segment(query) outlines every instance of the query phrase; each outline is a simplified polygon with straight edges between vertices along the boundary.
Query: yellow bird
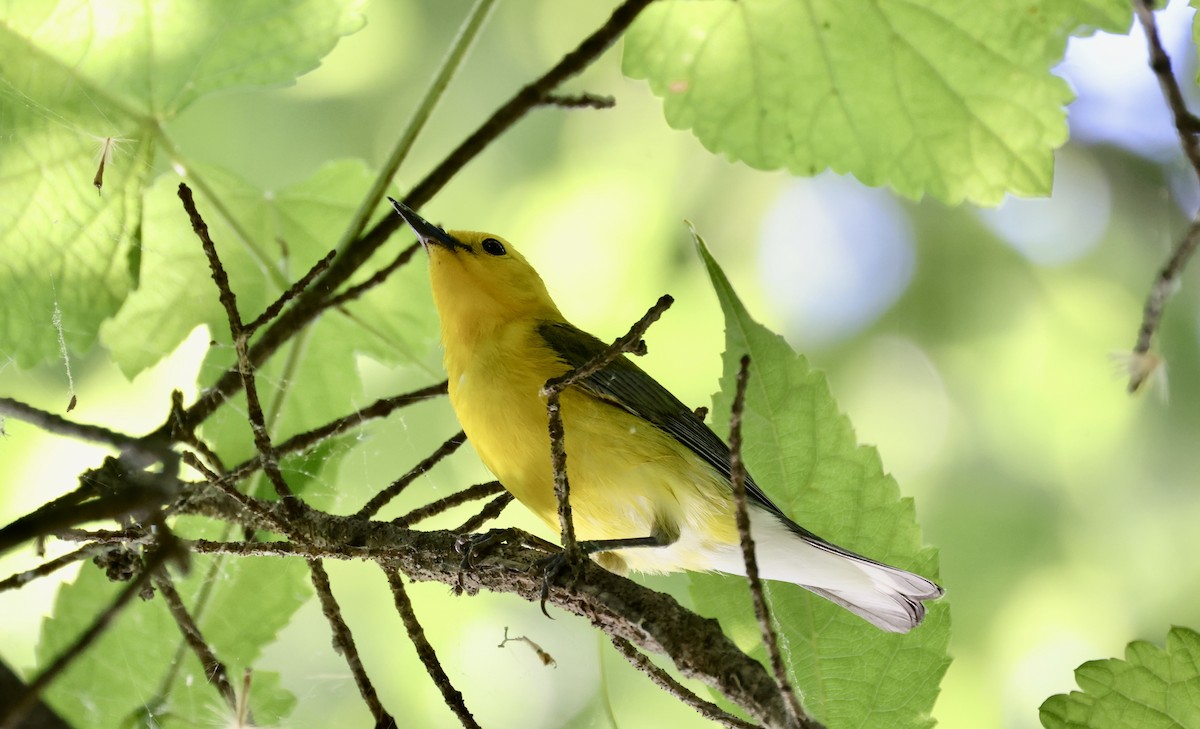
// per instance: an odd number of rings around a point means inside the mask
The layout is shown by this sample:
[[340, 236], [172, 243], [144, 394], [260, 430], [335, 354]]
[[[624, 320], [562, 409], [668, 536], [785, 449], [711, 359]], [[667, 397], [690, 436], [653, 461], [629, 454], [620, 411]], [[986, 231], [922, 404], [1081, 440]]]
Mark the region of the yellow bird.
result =
[[[687, 570], [745, 574], [730, 481], [729, 448], [695, 413], [628, 359], [623, 357], [563, 392], [561, 399], [574, 523], [581, 546], [606, 568], [654, 573]], [[546, 381], [588, 361], [605, 349], [607, 344], [568, 323], [552, 300], [540, 276], [508, 241], [489, 233], [441, 230], [396, 200], [390, 200], [428, 252], [434, 300], [440, 316], [450, 400], [465, 433], [486, 466], [515, 497], [557, 531], [558, 525], [545, 400], [539, 394]], [[924, 619], [924, 601], [941, 597], [942, 589], [924, 577], [876, 562], [837, 546], [792, 522], [749, 477], [746, 482], [752, 536], [761, 577], [795, 583], [857, 614], [885, 631], [907, 632]]]

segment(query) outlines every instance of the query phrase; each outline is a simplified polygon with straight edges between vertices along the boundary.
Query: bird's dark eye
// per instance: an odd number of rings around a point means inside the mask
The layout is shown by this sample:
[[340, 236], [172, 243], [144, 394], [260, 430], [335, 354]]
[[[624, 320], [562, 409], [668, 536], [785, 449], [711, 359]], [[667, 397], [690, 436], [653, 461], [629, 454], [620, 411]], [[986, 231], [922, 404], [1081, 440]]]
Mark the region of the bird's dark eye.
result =
[[506, 251], [504, 245], [498, 240], [494, 238], [487, 238], [482, 241], [481, 246], [484, 251], [494, 256], [500, 256], [505, 255]]

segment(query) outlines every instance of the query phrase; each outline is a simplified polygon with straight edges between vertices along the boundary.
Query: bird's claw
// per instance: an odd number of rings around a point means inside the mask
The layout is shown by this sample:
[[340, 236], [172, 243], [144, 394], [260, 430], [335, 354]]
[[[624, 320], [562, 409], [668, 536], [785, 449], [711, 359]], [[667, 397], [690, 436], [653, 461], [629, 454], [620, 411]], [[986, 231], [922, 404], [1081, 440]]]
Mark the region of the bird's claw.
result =
[[455, 539], [454, 546], [455, 551], [462, 555], [461, 568], [464, 570], [474, 568], [485, 554], [495, 547], [504, 544], [515, 543], [525, 547], [550, 553], [557, 551], [558, 547], [552, 543], [516, 528], [506, 528], [502, 529], [494, 529], [482, 534], [475, 533], [460, 535]]
[[540, 597], [540, 609], [546, 617], [553, 619], [549, 614], [546, 608], [552, 582], [565, 570], [569, 571], [573, 582], [577, 575], [577, 570], [583, 557], [580, 552], [570, 553], [561, 549], [555, 553], [542, 559], [535, 563], [534, 569], [542, 571], [542, 587]]

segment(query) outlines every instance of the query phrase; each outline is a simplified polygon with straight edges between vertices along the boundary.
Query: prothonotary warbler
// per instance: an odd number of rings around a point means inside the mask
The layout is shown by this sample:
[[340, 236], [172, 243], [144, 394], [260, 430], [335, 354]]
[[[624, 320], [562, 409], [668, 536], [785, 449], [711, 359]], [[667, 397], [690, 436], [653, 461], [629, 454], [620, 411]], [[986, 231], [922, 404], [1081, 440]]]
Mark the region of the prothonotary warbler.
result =
[[[665, 572], [687, 570], [745, 574], [730, 480], [729, 448], [698, 416], [630, 360], [622, 357], [563, 392], [561, 402], [574, 523], [579, 540], [600, 564], [615, 571]], [[587, 362], [607, 347], [599, 339], [571, 325], [561, 314], [536, 271], [508, 241], [489, 233], [441, 230], [393, 199], [394, 207], [415, 232], [429, 255], [433, 297], [440, 316], [450, 400], [462, 427], [480, 457], [508, 491], [557, 531], [558, 525], [545, 400], [539, 395], [546, 381]], [[884, 630], [905, 633], [920, 623], [926, 611], [923, 602], [943, 595], [940, 587], [921, 576], [877, 562], [835, 545], [790, 520], [750, 478], [746, 481], [751, 528], [761, 577], [794, 583], [847, 609]]]

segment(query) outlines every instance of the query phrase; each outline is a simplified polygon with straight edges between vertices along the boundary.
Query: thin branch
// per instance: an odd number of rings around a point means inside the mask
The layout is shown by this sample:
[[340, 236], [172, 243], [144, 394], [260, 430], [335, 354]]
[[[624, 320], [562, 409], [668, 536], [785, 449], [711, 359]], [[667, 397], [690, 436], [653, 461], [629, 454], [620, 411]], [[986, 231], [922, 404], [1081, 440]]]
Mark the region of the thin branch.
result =
[[736, 520], [744, 563], [756, 614], [775, 680], [788, 712], [790, 723], [803, 727], [815, 727], [820, 726], [807, 717], [800, 705], [790, 684], [780, 650], [759, 574], [750, 527], [746, 491], [746, 471], [741, 454], [742, 442], [741, 429], [745, 403], [745, 394], [749, 376], [750, 356], [745, 354], [740, 361], [730, 422], [730, 480], [736, 508]]
[[181, 482], [176, 478], [173, 453], [170, 460], [164, 461], [162, 472], [153, 472], [140, 469], [120, 458], [107, 457], [99, 468], [89, 470], [80, 477], [81, 486], [70, 493], [52, 501], [0, 528], [0, 553], [27, 540], [55, 534], [85, 522], [108, 519], [143, 518], [174, 498], [179, 492]]
[[161, 544], [146, 556], [141, 572], [122, 589], [105, 609], [100, 612], [88, 628], [84, 631], [36, 677], [29, 683], [23, 695], [19, 696], [0, 713], [0, 729], [17, 729], [26, 713], [35, 705], [40, 694], [80, 655], [90, 647], [134, 596], [138, 594], [154, 572], [162, 565], [170, 548], [167, 544]]
[[307, 288], [315, 278], [326, 270], [336, 255], [336, 250], [330, 250], [324, 257], [313, 265], [305, 275], [295, 282], [273, 302], [254, 320], [244, 327], [245, 335], [250, 336], [262, 326], [275, 319], [286, 304], [295, 298]]
[[183, 457], [184, 462], [204, 475], [208, 482], [217, 488], [247, 511], [259, 517], [264, 521], [273, 526], [272, 531], [289, 536], [294, 536], [294, 530], [266, 504], [243, 493], [218, 474], [205, 467], [192, 452], [184, 452]]
[[191, 222], [194, 231], [200, 241], [209, 264], [211, 275], [218, 289], [219, 300], [225, 310], [231, 333], [235, 340], [243, 334], [242, 320], [236, 304], [236, 295], [231, 289], [228, 277], [211, 238], [206, 224], [196, 207], [191, 189], [185, 183], [180, 183], [177, 191]]
[[[544, 75], [519, 91], [452, 152], [403, 199], [406, 204], [417, 210], [427, 202], [459, 171], [564, 81], [580, 73], [613, 44], [652, 0], [627, 0], [613, 12], [607, 22], [585, 39]], [[327, 292], [335, 290], [348, 280], [398, 228], [402, 221], [396, 215], [385, 215], [371, 230], [347, 246], [324, 273], [264, 332], [250, 351], [250, 363], [259, 365], [319, 313]], [[193, 427], [206, 419], [243, 384], [238, 368], [231, 368], [191, 406], [184, 416], [184, 423]]]
[[225, 665], [216, 656], [212, 648], [205, 639], [174, 586], [174, 582], [166, 571], [160, 571], [152, 577], [186, 643], [196, 655], [203, 667], [206, 678], [216, 689], [231, 710], [236, 710], [237, 699]]
[[98, 529], [94, 530], [72, 529], [65, 530], [54, 535], [55, 537], [64, 541], [79, 542], [93, 542], [98, 546], [102, 545], [109, 546], [116, 544], [128, 545], [141, 544], [147, 544], [153, 541], [153, 536], [147, 533], [139, 527], [122, 530], [114, 530]]
[[548, 381], [542, 389], [542, 395], [547, 396], [554, 390], [563, 390], [571, 385], [596, 373], [623, 354], [635, 354], [640, 355], [645, 353], [645, 345], [642, 339], [647, 331], [675, 301], [670, 295], [663, 295], [630, 329], [626, 334], [618, 338], [601, 353], [581, 366]]
[[[644, 650], [667, 655], [684, 677], [695, 678], [722, 693], [756, 720], [770, 727], [789, 727], [786, 709], [775, 683], [762, 664], [745, 654], [722, 632], [719, 624], [683, 608], [675, 599], [607, 571], [587, 560], [578, 566], [579, 578], [572, 590], [551, 589], [549, 602], [565, 611], [582, 616], [607, 634], [624, 638]], [[370, 560], [398, 567], [414, 580], [436, 581], [471, 594], [481, 590], [515, 594], [534, 604], [542, 599], [543, 581], [537, 568], [546, 555], [515, 542], [496, 544], [490, 548], [487, 560], [464, 572], [454, 546], [458, 535], [448, 531], [420, 531], [399, 529], [386, 522], [367, 522], [365, 533], [356, 530], [363, 522], [321, 513], [316, 530], [339, 538], [325, 547], [287, 542], [213, 542], [198, 540], [186, 543], [193, 552], [282, 557], [318, 557], [346, 560]]]
[[170, 436], [172, 440], [186, 444], [194, 449], [218, 470], [222, 472], [226, 470], [221, 458], [201, 439], [195, 434], [195, 428], [188, 428], [181, 417], [185, 410], [183, 403], [183, 393], [177, 389], [172, 391], [171, 396], [172, 405], [168, 418], [170, 425]]
[[561, 414], [561, 390], [553, 389], [547, 398], [548, 430], [551, 446], [551, 460], [555, 493], [557, 502], [561, 544], [565, 558], [573, 563], [582, 559], [578, 549], [570, 498], [570, 486], [567, 470], [567, 458], [565, 444], [565, 429]]
[[344, 248], [361, 235], [372, 212], [382, 199], [388, 186], [419, 135], [480, 31], [494, 4], [494, 0], [476, 0], [450, 45], [449, 49], [402, 134], [388, 157], [338, 245], [338, 249]]
[[[1184, 236], [1179, 240], [1167, 261], [1159, 271], [1146, 301], [1133, 353], [1135, 365], [1130, 367], [1129, 392], [1135, 392], [1161, 364], [1156, 357], [1152, 362], [1154, 366], [1143, 366], [1149, 357], [1153, 337], [1159, 327], [1167, 299], [1177, 288], [1180, 276], [1200, 242], [1200, 213], [1197, 213]], [[1181, 90], [1172, 72], [1171, 61], [1160, 39], [1154, 14], [1147, 0], [1132, 0], [1135, 14], [1143, 28], [1148, 43], [1150, 64], [1173, 116], [1181, 147], [1196, 174], [1200, 178], [1200, 120], [1188, 110]]]
[[75, 562], [90, 558], [98, 553], [108, 549], [108, 545], [94, 544], [87, 544], [76, 550], [45, 562], [32, 569], [17, 573], [0, 581], [0, 592], [19, 588], [36, 579], [47, 576], [61, 568]]
[[39, 409], [13, 398], [0, 397], [0, 415], [11, 416], [31, 424], [46, 432], [67, 436], [80, 440], [108, 445], [120, 450], [129, 449], [145, 450], [147, 446], [145, 439], [141, 439], [100, 426], [73, 422], [53, 413]]
[[355, 516], [361, 519], [369, 519], [373, 517], [388, 503], [403, 491], [414, 480], [428, 471], [445, 457], [455, 452], [466, 440], [465, 434], [460, 431], [448, 439], [429, 456], [424, 459], [403, 476], [381, 491], [357, 512]]
[[383, 706], [370, 679], [366, 673], [350, 629], [343, 619], [340, 607], [333, 595], [327, 572], [319, 559], [308, 559], [313, 584], [321, 603], [323, 613], [330, 625], [334, 650], [343, 656], [349, 667], [361, 695], [368, 707], [375, 721], [375, 728], [380, 729], [387, 727], [394, 729], [397, 725], [396, 721]]
[[596, 109], [609, 109], [615, 107], [616, 101], [614, 97], [607, 95], [600, 95], [589, 93], [582, 93], [574, 95], [567, 95], [549, 94], [541, 101], [542, 105], [551, 106], [568, 109], [579, 109], [583, 108]]
[[[208, 260], [213, 280], [218, 289], [219, 299], [225, 309], [237, 356], [237, 369], [246, 396], [248, 417], [255, 444], [262, 457], [264, 470], [282, 501], [289, 504], [294, 499], [294, 495], [282, 475], [266, 424], [256, 386], [254, 369], [255, 365], [250, 358], [248, 348], [248, 333], [244, 327], [237, 306], [235, 293], [231, 289], [228, 278], [204, 221], [197, 209], [190, 188], [181, 182], [178, 189], [178, 193]], [[179, 418], [185, 426], [189, 424], [185, 416]]]
[[[364, 424], [368, 420], [385, 417], [400, 408], [446, 394], [448, 382], [444, 381], [437, 384], [399, 395], [380, 399], [362, 409], [326, 424], [291, 437], [275, 446], [276, 455], [282, 455], [305, 450], [328, 438]], [[262, 466], [261, 454], [253, 457], [233, 468], [224, 478], [228, 481], [239, 481]]]
[[477, 484], [413, 510], [393, 520], [392, 523], [400, 527], [410, 528], [418, 522], [444, 512], [457, 506], [503, 492], [504, 488], [497, 480], [484, 483]]
[[461, 693], [453, 686], [441, 665], [417, 617], [398, 570], [393, 565], [381, 564], [391, 588], [396, 608], [403, 622], [414, 647], [427, 672], [441, 693], [446, 704], [459, 720], [463, 727], [470, 729], [478, 729], [479, 725], [466, 706]]
[[[1151, 357], [1150, 350], [1153, 337], [1159, 327], [1167, 300], [1179, 287], [1179, 279], [1190, 258], [1200, 244], [1200, 214], [1192, 221], [1184, 235], [1179, 241], [1168, 260], [1156, 275], [1154, 283], [1144, 305], [1142, 321], [1140, 325], [1133, 353], [1134, 358]], [[1129, 392], [1136, 392], [1140, 387], [1155, 371], [1157, 367], [1131, 366], [1128, 387]]]
[[498, 517], [501, 512], [514, 500], [513, 495], [506, 491], [491, 501], [478, 513], [469, 519], [457, 528], [451, 531], [456, 534], [464, 534], [474, 532], [487, 522]]
[[715, 704], [702, 699], [649, 659], [646, 655], [639, 651], [626, 639], [616, 636], [608, 636], [619, 653], [623, 655], [629, 663], [646, 675], [659, 687], [686, 705], [690, 706], [707, 719], [718, 723], [731, 729], [761, 729], [758, 725], [746, 721], [725, 711]]
[[381, 284], [393, 273], [401, 267], [408, 263], [413, 256], [420, 248], [419, 243], [413, 243], [401, 251], [392, 262], [386, 265], [364, 281], [351, 287], [329, 299], [321, 305], [321, 310], [342, 306], [360, 297], [371, 289]]
[[1181, 146], [1196, 173], [1200, 177], [1200, 145], [1196, 136], [1200, 129], [1200, 120], [1188, 110], [1185, 99], [1172, 71], [1171, 60], [1162, 44], [1153, 12], [1147, 0], [1132, 0], [1135, 13], [1145, 33], [1149, 49], [1150, 66], [1157, 79], [1165, 99], [1171, 110]]
[[573, 562], [579, 562], [576, 538], [570, 502], [570, 488], [566, 462], [565, 431], [561, 413], [560, 395], [566, 388], [579, 381], [594, 374], [623, 354], [628, 353], [640, 354], [645, 352], [645, 345], [642, 338], [648, 329], [673, 302], [673, 298], [664, 294], [626, 334], [616, 340], [601, 353], [584, 364], [546, 382], [541, 391], [547, 402], [548, 429], [551, 446], [551, 458], [560, 527], [561, 541], [565, 558]]

